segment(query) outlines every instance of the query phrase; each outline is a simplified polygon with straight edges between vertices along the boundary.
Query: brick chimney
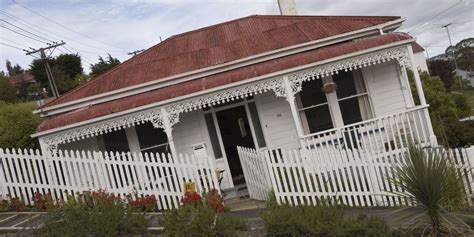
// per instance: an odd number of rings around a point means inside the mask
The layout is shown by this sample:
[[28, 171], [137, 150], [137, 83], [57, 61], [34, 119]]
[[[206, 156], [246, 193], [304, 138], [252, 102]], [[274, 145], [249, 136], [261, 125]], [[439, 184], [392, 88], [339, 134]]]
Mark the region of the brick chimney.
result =
[[296, 8], [295, 0], [278, 0], [278, 3], [281, 15], [298, 15]]

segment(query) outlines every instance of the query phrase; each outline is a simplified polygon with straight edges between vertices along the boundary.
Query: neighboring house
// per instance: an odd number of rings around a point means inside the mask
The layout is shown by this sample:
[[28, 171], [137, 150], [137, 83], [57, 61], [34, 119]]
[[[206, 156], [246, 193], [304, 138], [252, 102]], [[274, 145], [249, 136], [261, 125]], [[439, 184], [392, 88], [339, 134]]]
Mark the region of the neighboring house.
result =
[[33, 76], [29, 72], [26, 72], [11, 76], [10, 75], [10, 80], [13, 85], [18, 89], [18, 91], [25, 89], [32, 85], [36, 85], [37, 83]]
[[458, 76], [465, 80], [467, 80], [469, 81], [469, 85], [470, 87], [474, 87], [474, 73], [470, 71], [466, 70], [458, 69], [456, 69], [454, 70], [455, 76]]
[[417, 65], [417, 70], [422, 72], [424, 71], [429, 72], [427, 64], [427, 60], [424, 53], [425, 51], [423, 47], [417, 43], [413, 41], [412, 45], [412, 49], [413, 49], [415, 65]]
[[399, 17], [371, 16], [260, 16], [256, 15], [234, 20], [173, 36], [154, 46], [107, 72], [48, 103], [35, 112], [48, 117], [32, 136], [38, 138], [43, 152], [55, 152], [59, 149], [129, 152], [160, 152], [183, 153], [214, 156], [217, 167], [226, 170], [222, 188], [231, 188], [241, 183], [243, 174], [236, 147], [241, 146], [272, 150], [285, 149], [322, 149], [329, 145], [345, 149], [356, 149], [363, 146], [375, 154], [381, 149], [391, 150], [406, 144], [409, 138], [413, 138], [417, 144], [436, 145], [418, 71], [414, 69], [414, 76], [421, 105], [414, 104], [405, 68], [418, 68], [413, 47], [415, 39], [406, 34], [394, 32], [405, 20]]

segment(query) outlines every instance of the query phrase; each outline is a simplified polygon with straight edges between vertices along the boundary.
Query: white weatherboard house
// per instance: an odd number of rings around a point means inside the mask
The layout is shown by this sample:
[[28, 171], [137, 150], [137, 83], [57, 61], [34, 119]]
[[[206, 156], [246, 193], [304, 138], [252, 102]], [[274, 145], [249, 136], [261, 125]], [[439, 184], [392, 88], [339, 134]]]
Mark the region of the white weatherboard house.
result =
[[436, 144], [418, 71], [413, 72], [420, 104], [415, 106], [406, 72], [407, 68], [417, 69], [413, 46], [416, 40], [409, 35], [395, 31], [404, 23], [404, 18], [387, 16], [277, 16], [255, 15], [226, 22], [173, 36], [81, 86], [48, 103], [35, 112], [47, 117], [32, 136], [38, 138], [43, 152], [55, 152], [59, 150], [74, 150], [140, 152], [169, 152], [174, 155], [180, 153], [212, 156], [218, 169], [225, 170], [222, 188], [231, 189], [246, 182], [236, 146], [267, 150], [290, 149], [319, 149], [329, 146], [344, 149], [367, 149], [373, 153], [390, 151], [407, 144], [409, 137], [419, 144], [428, 145]]

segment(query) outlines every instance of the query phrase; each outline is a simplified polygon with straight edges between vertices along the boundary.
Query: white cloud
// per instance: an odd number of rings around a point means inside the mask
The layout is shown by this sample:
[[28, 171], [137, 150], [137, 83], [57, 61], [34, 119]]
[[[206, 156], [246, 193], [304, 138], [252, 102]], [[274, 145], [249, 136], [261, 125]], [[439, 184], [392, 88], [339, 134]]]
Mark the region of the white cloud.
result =
[[[38, 16], [7, 0], [0, 0], [1, 10], [62, 36], [62, 37], [43, 32], [46, 38], [66, 41], [68, 47], [81, 50], [80, 54], [88, 61], [96, 62], [99, 55], [104, 56], [108, 52], [117, 57], [122, 61], [130, 57], [127, 53], [139, 49], [148, 48], [159, 42], [160, 37], [164, 39], [173, 35], [240, 17], [256, 14], [279, 14], [277, 0], [244, 1], [230, 0], [198, 1], [170, 1], [139, 0], [131, 1], [118, 0], [104, 1], [55, 1], [51, 0], [35, 1], [18, 0], [19, 3], [81, 33], [89, 36], [97, 41], [89, 39], [61, 27]], [[431, 56], [440, 53], [449, 45], [445, 30], [442, 25], [450, 22], [454, 24], [450, 28], [453, 44], [464, 38], [474, 37], [474, 0], [464, 0], [442, 14], [427, 22], [433, 16], [458, 2], [450, 0], [361, 0], [357, 1], [341, 0], [337, 1], [331, 0], [297, 0], [297, 7], [300, 15], [399, 15], [408, 18], [401, 30], [408, 31], [415, 29], [414, 36], [418, 38], [419, 43], [427, 48]], [[25, 67], [33, 60], [21, 51], [0, 45], [0, 70], [5, 70], [4, 63], [6, 59]], [[14, 41], [16, 46], [30, 46], [35, 48], [45, 45], [0, 28], [1, 37]], [[1, 14], [1, 18], [20, 26], [17, 22]], [[0, 42], [10, 43], [1, 38]], [[88, 70], [86, 63], [84, 67]]]

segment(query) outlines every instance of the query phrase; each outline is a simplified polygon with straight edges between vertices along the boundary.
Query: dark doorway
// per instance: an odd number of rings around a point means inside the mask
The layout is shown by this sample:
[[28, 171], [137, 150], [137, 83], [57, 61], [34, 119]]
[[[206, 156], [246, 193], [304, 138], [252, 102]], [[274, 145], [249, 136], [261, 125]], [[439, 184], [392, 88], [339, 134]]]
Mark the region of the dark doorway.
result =
[[245, 147], [254, 148], [255, 146], [253, 141], [252, 134], [244, 105], [233, 108], [224, 110], [216, 113], [217, 119], [223, 142], [225, 151], [232, 176], [233, 181], [235, 185], [241, 184], [245, 182], [241, 164], [237, 150], [237, 146], [241, 146]]

